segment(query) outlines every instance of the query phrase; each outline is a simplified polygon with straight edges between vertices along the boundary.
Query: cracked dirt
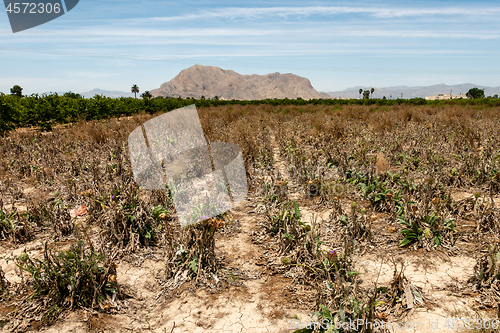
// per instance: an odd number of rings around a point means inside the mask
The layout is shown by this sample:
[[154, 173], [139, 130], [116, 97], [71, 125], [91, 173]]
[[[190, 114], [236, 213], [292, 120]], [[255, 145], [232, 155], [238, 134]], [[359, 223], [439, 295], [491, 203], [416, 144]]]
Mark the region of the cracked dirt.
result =
[[[361, 285], [367, 287], [373, 286], [374, 282], [379, 286], [388, 285], [393, 277], [394, 266], [393, 262], [403, 262], [405, 267], [404, 274], [409, 281], [421, 291], [425, 305], [411, 310], [397, 322], [424, 323], [423, 327], [416, 331], [423, 332], [431, 332], [438, 328], [441, 332], [456, 331], [444, 327], [447, 319], [458, 318], [484, 318], [483, 314], [474, 309], [474, 297], [466, 298], [453, 292], [459, 285], [466, 284], [467, 280], [473, 273], [472, 268], [475, 264], [475, 260], [465, 256], [448, 257], [437, 252], [428, 253], [421, 251], [401, 256], [388, 256], [382, 257], [369, 254], [363, 256], [357, 260], [357, 270], [363, 273], [361, 277], [362, 281]], [[438, 321], [439, 327], [430, 329], [428, 323]]]

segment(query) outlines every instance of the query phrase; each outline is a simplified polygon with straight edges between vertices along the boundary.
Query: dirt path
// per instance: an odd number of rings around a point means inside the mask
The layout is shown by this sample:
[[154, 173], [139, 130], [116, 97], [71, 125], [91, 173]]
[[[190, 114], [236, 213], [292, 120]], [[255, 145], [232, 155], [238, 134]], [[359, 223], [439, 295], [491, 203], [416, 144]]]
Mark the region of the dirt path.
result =
[[[222, 258], [224, 267], [229, 273], [236, 272], [233, 277], [235, 283], [219, 293], [211, 294], [209, 290], [199, 289], [194, 293], [188, 290], [180, 290], [175, 297], [163, 302], [156, 300], [161, 288], [157, 278], [163, 274], [164, 266], [160, 250], [148, 249], [123, 259], [117, 264], [117, 280], [120, 287], [133, 297], [122, 301], [123, 305], [116, 314], [109, 314], [80, 310], [63, 314], [55, 324], [49, 327], [40, 328], [42, 332], [86, 332], [98, 330], [119, 332], [290, 332], [290, 319], [306, 321], [311, 317], [307, 301], [295, 298], [289, 290], [296, 289], [289, 280], [267, 269], [268, 257], [262, 246], [252, 243], [251, 235], [263, 215], [256, 212], [258, 199], [250, 196], [237, 207], [229, 212], [231, 219], [237, 227], [228, 235], [217, 235], [216, 244], [217, 257]], [[42, 256], [43, 243], [48, 240], [48, 235], [43, 234], [21, 247], [1, 248], [1, 254], [19, 256], [25, 247], [34, 257]], [[7, 262], [4, 257], [0, 262], [8, 281], [21, 282], [14, 261]], [[7, 324], [2, 330], [8, 332], [12, 326]], [[32, 327], [32, 332], [39, 331], [38, 327]]]
[[163, 308], [159, 309], [156, 315], [157, 321], [152, 325], [158, 329], [152, 331], [163, 332], [164, 329], [169, 330], [175, 321], [176, 325], [175, 332], [290, 332], [290, 319], [295, 318], [308, 319], [308, 311], [289, 301], [285, 295], [289, 281], [280, 277], [266, 274], [266, 269], [263, 265], [266, 255], [257, 245], [252, 243], [249, 235], [256, 226], [257, 219], [254, 214], [248, 214], [255, 207], [246, 200], [230, 212], [232, 220], [240, 225], [240, 231], [230, 237], [221, 237], [216, 240], [216, 252], [224, 257], [224, 261], [228, 268], [233, 268], [245, 273], [246, 279], [241, 281], [242, 287], [233, 286], [219, 294], [211, 294], [207, 291], [198, 290], [195, 295], [185, 293]]
[[273, 160], [274, 168], [274, 175], [279, 179], [287, 181], [288, 197], [291, 200], [297, 201], [301, 199], [302, 195], [300, 192], [299, 184], [291, 176], [288, 169], [287, 163], [281, 156], [280, 148], [276, 140], [275, 135], [271, 133], [270, 136], [270, 142], [272, 146]]
[[131, 293], [134, 297], [124, 301], [126, 307], [119, 310], [119, 314], [110, 315], [96, 312], [92, 315], [79, 311], [71, 313], [51, 327], [43, 328], [42, 332], [88, 332], [91, 328], [117, 332], [236, 332], [242, 333], [269, 332], [290, 332], [290, 320], [295, 319], [302, 321], [308, 321], [310, 312], [305, 304], [292, 298], [287, 291], [290, 286], [290, 281], [278, 275], [271, 275], [266, 268], [266, 255], [259, 245], [252, 243], [250, 236], [257, 223], [258, 215], [253, 212], [256, 204], [246, 200], [230, 212], [231, 220], [240, 227], [230, 236], [220, 236], [216, 241], [216, 252], [219, 257], [223, 257], [224, 266], [245, 274], [234, 275], [235, 282], [241, 282], [239, 286], [231, 286], [219, 293], [211, 294], [208, 290], [198, 289], [195, 294], [187, 290], [179, 291], [175, 297], [161, 304], [156, 298], [160, 288], [155, 277], [163, 272], [163, 262], [159, 254], [152, 251], [147, 255], [131, 256], [127, 261], [123, 260], [118, 264], [117, 277], [120, 286]]

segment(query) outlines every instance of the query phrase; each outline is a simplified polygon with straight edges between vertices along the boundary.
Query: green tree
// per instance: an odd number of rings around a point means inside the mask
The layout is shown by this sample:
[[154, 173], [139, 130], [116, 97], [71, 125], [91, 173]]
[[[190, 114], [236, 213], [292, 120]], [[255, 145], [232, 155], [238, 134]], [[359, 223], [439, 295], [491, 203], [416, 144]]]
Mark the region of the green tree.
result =
[[150, 92], [149, 91], [145, 91], [145, 92], [141, 94], [141, 97], [144, 99], [148, 99], [152, 98], [152, 96]]
[[370, 90], [364, 90], [363, 93], [363, 98], [365, 99], [369, 99], [370, 95]]
[[359, 90], [359, 97], [361, 100], [361, 94], [363, 93], [363, 89], [361, 87]]
[[14, 112], [13, 108], [5, 102], [4, 94], [0, 95], [0, 135], [2, 135], [6, 132], [15, 128], [15, 124], [13, 121], [14, 116]]
[[480, 89], [476, 87], [469, 89], [469, 90], [466, 94], [467, 97], [473, 99], [483, 98], [485, 97], [484, 93], [484, 89]]
[[19, 96], [17, 97], [22, 97], [22, 92], [23, 88], [18, 85], [15, 85], [10, 89], [11, 95]]
[[80, 94], [69, 91], [69, 92], [64, 93], [63, 96], [69, 98], [75, 99], [79, 99], [83, 97]]
[[137, 84], [134, 84], [131, 89], [131, 92], [134, 93], [136, 99], [136, 94], [139, 93], [139, 86], [138, 88]]
[[371, 94], [371, 98], [373, 98], [373, 92], [376, 90], [373, 88], [370, 89]]

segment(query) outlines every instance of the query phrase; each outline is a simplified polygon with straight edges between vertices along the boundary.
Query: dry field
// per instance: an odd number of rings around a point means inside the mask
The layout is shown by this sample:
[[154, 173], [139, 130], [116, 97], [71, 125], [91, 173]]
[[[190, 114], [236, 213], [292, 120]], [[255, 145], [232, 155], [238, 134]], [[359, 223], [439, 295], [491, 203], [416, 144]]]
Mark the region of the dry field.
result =
[[[186, 228], [179, 227], [170, 190], [143, 190], [135, 184], [128, 155], [127, 138], [132, 130], [154, 116], [144, 114], [126, 118], [58, 126], [48, 133], [24, 128], [0, 139], [0, 330], [7, 332], [310, 332], [370, 332], [374, 331], [423, 332], [492, 332], [498, 327], [500, 292], [500, 192], [500, 108], [483, 106], [280, 106], [223, 106], [197, 109], [208, 141], [237, 143], [243, 151], [249, 187], [247, 199], [229, 212]], [[301, 328], [307, 322], [332, 323], [332, 327]]]

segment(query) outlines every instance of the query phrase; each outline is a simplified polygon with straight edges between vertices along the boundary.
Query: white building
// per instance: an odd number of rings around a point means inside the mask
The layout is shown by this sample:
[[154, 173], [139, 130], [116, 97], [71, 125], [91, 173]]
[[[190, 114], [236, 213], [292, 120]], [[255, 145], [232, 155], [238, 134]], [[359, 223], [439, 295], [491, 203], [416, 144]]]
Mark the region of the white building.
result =
[[436, 96], [426, 96], [425, 99], [428, 100], [442, 100], [455, 99], [459, 99], [463, 98], [464, 99], [468, 99], [467, 95], [462, 93], [460, 95], [456, 95], [452, 93], [449, 94], [439, 94]]

